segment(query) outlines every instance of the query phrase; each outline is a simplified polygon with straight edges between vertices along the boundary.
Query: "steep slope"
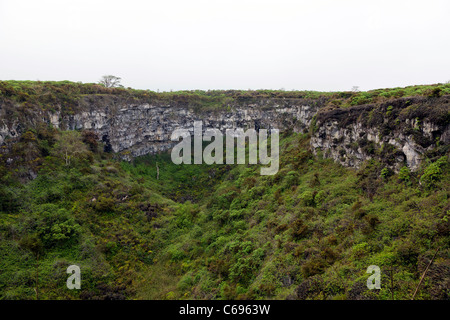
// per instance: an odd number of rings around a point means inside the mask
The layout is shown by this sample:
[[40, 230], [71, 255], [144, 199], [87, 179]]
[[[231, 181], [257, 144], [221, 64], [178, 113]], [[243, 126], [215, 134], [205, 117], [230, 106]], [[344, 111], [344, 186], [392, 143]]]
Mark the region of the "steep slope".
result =
[[[370, 96], [365, 93], [236, 92], [156, 95], [152, 93], [68, 83], [43, 85], [53, 87], [42, 91], [34, 82], [16, 85], [2, 83], [1, 113], [5, 131], [0, 157], [0, 297], [4, 299], [149, 299], [268, 299], [389, 299], [409, 299], [434, 252], [439, 250], [416, 299], [448, 299], [450, 285], [449, 234], [450, 195], [448, 153], [448, 103], [444, 85], [377, 92]], [[119, 105], [128, 101], [137, 119], [146, 120], [138, 112], [146, 99], [172, 104], [181, 111], [183, 103], [196, 106], [189, 121], [206, 112], [234, 103], [267, 102], [256, 109], [266, 118], [274, 98], [286, 100], [286, 108], [292, 107], [291, 99], [317, 99], [320, 111], [294, 130], [288, 129], [298, 121], [287, 115], [276, 119], [287, 126], [281, 137], [280, 170], [274, 176], [260, 176], [259, 165], [174, 165], [167, 153], [149, 154], [126, 162], [110, 151], [114, 142], [101, 138], [102, 132], [94, 129], [74, 131], [75, 127], [65, 125], [87, 110], [83, 101], [92, 101], [92, 112], [97, 112], [96, 99], [111, 99]], [[66, 268], [72, 264], [80, 265], [82, 274], [82, 290], [66, 289]], [[368, 265], [378, 265], [382, 270], [382, 290], [367, 290]], [[411, 166], [403, 146], [405, 142], [412, 147], [419, 144], [420, 159]], [[50, 117], [58, 108], [63, 115], [59, 130], [51, 125]], [[394, 271], [394, 288], [390, 288], [387, 271], [391, 267]], [[112, 116], [108, 114], [105, 126], [112, 127]], [[400, 98], [413, 92], [416, 98]]]
[[[243, 165], [233, 167], [216, 186], [211, 194], [195, 203], [187, 202], [181, 205], [169, 220], [162, 217], [154, 219], [161, 227], [156, 230], [158, 247], [154, 264], [148, 268], [149, 282], [138, 289], [139, 298], [250, 299], [390, 299], [392, 293], [388, 284], [387, 268], [394, 268], [395, 287], [393, 294], [396, 299], [410, 299], [428, 260], [439, 246], [440, 251], [425, 285], [420, 292], [420, 299], [448, 299], [450, 273], [448, 256], [449, 174], [446, 157], [422, 167], [415, 173], [403, 170], [401, 175], [387, 174], [382, 163], [368, 160], [357, 172], [342, 167], [327, 159], [317, 158], [308, 150], [309, 140], [308, 135], [292, 134], [282, 140], [282, 170], [274, 176], [260, 176], [256, 167]], [[378, 265], [383, 271], [383, 289], [371, 291], [366, 288], [366, 268], [371, 265]], [[172, 279], [155, 289], [150, 278], [155, 276], [155, 267], [163, 279]], [[155, 180], [153, 175], [141, 175], [145, 179]], [[430, 179], [431, 171], [438, 175]]]
[[[194, 121], [202, 121], [203, 129], [216, 128], [223, 132], [227, 129], [239, 128], [266, 129], [275, 128], [283, 132], [307, 132], [313, 123], [311, 145], [315, 153], [322, 151], [326, 157], [330, 157], [345, 166], [359, 167], [363, 161], [372, 158], [386, 162], [392, 170], [398, 171], [405, 164], [412, 170], [416, 170], [427, 152], [439, 145], [448, 145], [450, 137], [449, 121], [450, 99], [450, 85], [417, 86], [400, 89], [375, 90], [368, 92], [334, 92], [329, 93], [297, 91], [290, 92], [278, 91], [203, 91], [167, 93], [155, 93], [150, 91], [116, 88], [107, 88], [92, 84], [78, 84], [67, 82], [11, 82], [0, 82], [0, 144], [12, 140], [30, 128], [35, 128], [40, 124], [50, 125], [61, 130], [92, 130], [105, 145], [105, 150], [115, 152], [123, 159], [130, 160], [134, 157], [169, 150], [174, 144], [170, 138], [175, 129], [186, 128], [192, 131]], [[441, 150], [440, 156], [447, 151]]]

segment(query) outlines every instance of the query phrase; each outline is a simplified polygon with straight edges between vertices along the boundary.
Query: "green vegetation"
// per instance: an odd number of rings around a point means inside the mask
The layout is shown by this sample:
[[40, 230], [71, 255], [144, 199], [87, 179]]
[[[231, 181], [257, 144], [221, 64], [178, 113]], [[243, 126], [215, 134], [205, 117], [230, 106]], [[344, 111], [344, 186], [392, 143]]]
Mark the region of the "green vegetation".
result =
[[[159, 104], [169, 104], [173, 106], [189, 106], [199, 110], [214, 110], [221, 107], [226, 108], [239, 104], [257, 103], [269, 99], [279, 104], [300, 100], [309, 100], [309, 104], [325, 104], [331, 107], [347, 107], [371, 103], [382, 103], [391, 99], [415, 96], [438, 97], [450, 94], [450, 84], [442, 84], [411, 86], [403, 88], [394, 88], [380, 89], [363, 92], [328, 92], [306, 91], [262, 90], [212, 90], [204, 91], [200, 90], [164, 92], [158, 92], [119, 87], [107, 87], [103, 85], [92, 83], [84, 83], [65, 81], [10, 81], [0, 81], [0, 99], [7, 105], [15, 105], [11, 112], [31, 110], [50, 110], [54, 111], [56, 106], [61, 106], [62, 112], [72, 114], [82, 106], [84, 100], [101, 103], [105, 101], [114, 102], [114, 98], [119, 98], [130, 103], [144, 102]], [[388, 108], [388, 115], [392, 110]]]
[[[371, 160], [358, 170], [347, 169], [327, 159], [313, 156], [309, 149], [309, 135], [292, 133], [282, 136], [280, 150], [280, 171], [274, 176], [260, 176], [260, 167], [253, 165], [173, 165], [168, 154], [140, 157], [132, 163], [115, 161], [111, 154], [102, 152], [92, 132], [62, 132], [43, 126], [24, 132], [17, 144], [0, 155], [0, 299], [222, 299], [390, 299], [391, 291], [386, 268], [394, 267], [394, 298], [409, 299], [436, 247], [440, 250], [419, 291], [416, 299], [449, 299], [448, 273], [450, 248], [449, 236], [450, 194], [448, 157], [429, 158], [417, 172], [410, 172], [405, 166], [398, 175], [385, 169], [384, 164]], [[81, 290], [66, 289], [66, 268], [72, 264], [80, 265], [82, 275]], [[382, 271], [382, 289], [369, 291], [366, 286], [368, 265], [378, 265]], [[80, 91], [91, 88], [95, 85], [80, 85]], [[26, 82], [17, 85], [26, 88]], [[5, 81], [0, 90], [5, 91]], [[64, 83], [53, 85], [64, 87]]]

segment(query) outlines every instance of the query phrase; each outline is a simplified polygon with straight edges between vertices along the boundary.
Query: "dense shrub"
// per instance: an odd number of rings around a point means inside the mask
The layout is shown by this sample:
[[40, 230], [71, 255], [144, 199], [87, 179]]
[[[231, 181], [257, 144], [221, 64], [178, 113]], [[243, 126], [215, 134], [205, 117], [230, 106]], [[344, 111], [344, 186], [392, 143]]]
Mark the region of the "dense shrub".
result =
[[[59, 144], [64, 133], [41, 129], [25, 134], [15, 150], [31, 158], [39, 156], [39, 166], [34, 167], [37, 178], [23, 180], [20, 173], [31, 167], [25, 162], [8, 167], [0, 157], [0, 254], [2, 258], [0, 277], [0, 298], [35, 299], [35, 273], [39, 271], [39, 288], [42, 299], [156, 299], [283, 299], [290, 298], [313, 299], [388, 299], [390, 295], [387, 285], [376, 293], [370, 293], [365, 286], [367, 266], [373, 264], [385, 268], [395, 265], [395, 298], [408, 300], [420, 279], [424, 263], [437, 247], [441, 248], [435, 262], [441, 271], [448, 264], [449, 174], [445, 157], [429, 163], [441, 155], [433, 155], [417, 173], [403, 167], [398, 174], [384, 170], [386, 165], [369, 160], [358, 170], [352, 170], [312, 154], [309, 148], [309, 135], [290, 133], [282, 138], [280, 154], [283, 167], [277, 176], [259, 176], [256, 166], [175, 166], [167, 154], [141, 157], [132, 162], [118, 162], [100, 149], [94, 153], [86, 136], [74, 134], [73, 145], [82, 144], [85, 157], [75, 154], [68, 165]], [[438, 270], [430, 269], [430, 281], [425, 281], [419, 298], [428, 299], [445, 296]], [[65, 289], [66, 269], [69, 264], [81, 264], [83, 284], [81, 291]], [[371, 95], [370, 99], [379, 99], [382, 92]], [[156, 162], [160, 170], [159, 180], [155, 174]], [[356, 94], [350, 93], [340, 98], [350, 99]], [[221, 92], [209, 92], [210, 96], [221, 96]], [[245, 98], [254, 99], [252, 91]], [[387, 91], [397, 96], [398, 91]], [[271, 92], [259, 93], [270, 96]]]
[[443, 170], [447, 165], [447, 157], [443, 156], [436, 161], [427, 166], [423, 174], [420, 179], [420, 182], [424, 184], [425, 188], [431, 189], [432, 188], [436, 186], [436, 183], [440, 181], [442, 177], [443, 171]]

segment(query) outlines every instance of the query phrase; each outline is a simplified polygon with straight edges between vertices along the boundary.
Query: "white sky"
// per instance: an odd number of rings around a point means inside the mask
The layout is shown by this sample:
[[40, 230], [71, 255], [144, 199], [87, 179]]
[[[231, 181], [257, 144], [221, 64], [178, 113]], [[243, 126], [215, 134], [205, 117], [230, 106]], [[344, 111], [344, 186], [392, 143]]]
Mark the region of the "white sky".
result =
[[352, 86], [359, 86], [361, 90], [450, 81], [450, 0], [378, 0], [374, 1], [354, 0], [270, 0], [170, 0], [150, 1], [128, 0], [0, 0], [0, 80], [66, 80], [88, 82], [97, 82], [103, 74], [111, 74], [122, 77], [123, 86], [154, 90], [213, 89], [253, 89], [320, 90], [325, 91], [350, 90]]

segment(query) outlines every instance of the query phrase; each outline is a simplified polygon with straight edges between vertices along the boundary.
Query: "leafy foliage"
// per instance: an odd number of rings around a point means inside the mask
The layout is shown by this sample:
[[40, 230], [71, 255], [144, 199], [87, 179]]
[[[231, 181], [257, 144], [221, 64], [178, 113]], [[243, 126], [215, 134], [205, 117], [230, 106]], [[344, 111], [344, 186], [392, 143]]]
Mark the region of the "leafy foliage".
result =
[[[374, 264], [382, 268], [395, 267], [395, 299], [408, 299], [418, 283], [425, 264], [437, 247], [441, 248], [421, 291], [421, 299], [449, 299], [444, 281], [449, 263], [449, 174], [447, 157], [431, 156], [416, 173], [404, 167], [397, 173], [385, 169], [385, 165], [374, 160], [368, 161], [356, 171], [311, 154], [308, 134], [289, 133], [282, 136], [280, 150], [280, 170], [275, 176], [260, 176], [260, 165], [174, 165], [167, 154], [140, 157], [131, 162], [120, 162], [104, 151], [93, 132], [61, 132], [46, 125], [25, 131], [16, 144], [0, 156], [0, 299], [35, 299], [35, 267], [39, 268], [38, 285], [41, 299], [356, 299], [390, 299], [391, 293], [388, 285], [370, 293], [364, 286], [367, 266]], [[270, 97], [283, 99], [325, 97], [344, 107], [353, 103], [371, 102], [408, 94], [447, 95], [448, 86], [439, 84], [440, 91], [426, 91], [437, 86], [390, 89], [371, 92], [331, 93], [259, 91], [225, 91], [157, 93], [99, 86], [92, 84], [17, 82], [0, 82], [3, 100], [24, 101], [46, 108], [65, 101], [64, 108], [76, 108], [81, 95], [130, 95], [137, 99], [170, 100], [206, 108], [222, 106], [228, 103]], [[82, 274], [82, 289], [70, 291], [65, 286], [67, 265], [79, 264]], [[387, 107], [388, 117], [393, 116], [397, 109]]]
[[420, 181], [424, 183], [426, 188], [430, 189], [431, 188], [435, 187], [437, 182], [442, 178], [443, 170], [447, 165], [447, 157], [443, 156], [436, 161], [427, 166], [423, 174], [420, 179]]

